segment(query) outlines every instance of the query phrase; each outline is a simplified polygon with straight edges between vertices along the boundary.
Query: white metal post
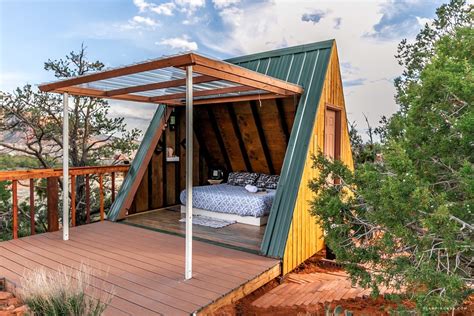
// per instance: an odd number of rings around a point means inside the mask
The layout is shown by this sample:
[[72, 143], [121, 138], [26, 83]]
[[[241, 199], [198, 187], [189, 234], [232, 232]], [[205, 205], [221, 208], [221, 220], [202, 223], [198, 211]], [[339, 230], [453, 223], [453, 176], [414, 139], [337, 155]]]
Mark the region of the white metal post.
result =
[[69, 197], [69, 133], [68, 110], [68, 94], [64, 92], [63, 97], [63, 240], [69, 240], [69, 205], [68, 201]]
[[187, 280], [192, 278], [192, 221], [193, 219], [192, 214], [193, 198], [192, 200], [193, 178], [193, 104], [193, 71], [192, 66], [187, 66], [186, 69], [186, 203], [185, 207], [186, 211], [186, 236], [185, 240], [186, 244], [185, 249], [185, 279]]

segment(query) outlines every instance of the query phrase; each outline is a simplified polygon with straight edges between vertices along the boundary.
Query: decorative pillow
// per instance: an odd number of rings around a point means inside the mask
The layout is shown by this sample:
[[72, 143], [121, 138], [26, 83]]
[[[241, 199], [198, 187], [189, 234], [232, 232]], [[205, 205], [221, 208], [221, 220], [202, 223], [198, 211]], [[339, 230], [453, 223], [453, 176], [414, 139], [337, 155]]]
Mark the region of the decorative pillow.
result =
[[254, 185], [259, 175], [257, 173], [241, 172], [231, 172], [230, 174], [229, 172], [228, 180], [227, 184], [237, 186], [244, 186], [250, 184], [250, 185]]
[[275, 189], [277, 189], [277, 187], [279, 179], [279, 175], [274, 175], [260, 174], [255, 184], [258, 188]]

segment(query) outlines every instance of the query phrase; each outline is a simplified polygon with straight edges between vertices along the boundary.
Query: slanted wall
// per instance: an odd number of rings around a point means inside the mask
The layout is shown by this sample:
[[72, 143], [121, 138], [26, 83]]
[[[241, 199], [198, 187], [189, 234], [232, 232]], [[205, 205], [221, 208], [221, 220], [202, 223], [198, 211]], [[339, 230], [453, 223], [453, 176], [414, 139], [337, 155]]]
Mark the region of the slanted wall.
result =
[[318, 171], [312, 168], [312, 155], [317, 155], [318, 151], [323, 151], [324, 145], [324, 132], [325, 112], [328, 105], [341, 110], [341, 139], [340, 158], [344, 163], [353, 168], [353, 164], [346, 113], [342, 84], [336, 45], [334, 44], [331, 55], [318, 108], [317, 115], [305, 160], [303, 172], [299, 187], [288, 236], [286, 243], [283, 259], [283, 274], [286, 274], [317, 252], [324, 248], [323, 233], [315, 218], [310, 213], [310, 201], [314, 198], [314, 194], [308, 187], [309, 181], [318, 175]]

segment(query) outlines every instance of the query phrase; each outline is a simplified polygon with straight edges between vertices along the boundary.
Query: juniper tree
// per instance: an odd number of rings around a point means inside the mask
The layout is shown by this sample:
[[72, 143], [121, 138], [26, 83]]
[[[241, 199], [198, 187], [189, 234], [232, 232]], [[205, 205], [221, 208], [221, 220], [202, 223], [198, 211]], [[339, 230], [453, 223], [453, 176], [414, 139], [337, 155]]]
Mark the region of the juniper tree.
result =
[[[416, 302], [418, 310], [427, 314], [440, 313], [457, 306], [472, 292], [473, 282], [474, 227], [473, 222], [474, 184], [474, 80], [473, 76], [474, 56], [474, 32], [472, 28], [472, 8], [463, 1], [453, 1], [438, 8], [434, 22], [422, 29], [414, 43], [401, 42], [397, 57], [406, 70], [396, 81], [398, 110], [391, 118], [384, 118], [385, 124], [378, 129], [382, 134], [381, 150], [383, 161], [359, 164], [353, 173], [339, 161], [331, 162], [321, 154], [314, 158], [314, 167], [322, 171], [309, 185], [316, 194], [311, 210], [326, 232], [325, 239], [339, 261], [345, 263], [354, 281], [373, 290], [376, 295], [382, 286], [397, 288]], [[330, 177], [340, 181], [329, 182]]]
[[[57, 167], [61, 163], [63, 146], [62, 141], [63, 104], [61, 95], [41, 92], [29, 84], [17, 89], [12, 93], [5, 94], [0, 103], [0, 112], [3, 112], [3, 119], [0, 125], [0, 132], [8, 139], [10, 135], [20, 136], [20, 144], [13, 144], [0, 140], [0, 145], [5, 150], [21, 155], [34, 157], [43, 168]], [[123, 117], [112, 117], [109, 113], [110, 106], [106, 100], [97, 98], [72, 96], [69, 105], [69, 152], [70, 166], [74, 167], [99, 165], [103, 159], [112, 160], [117, 153], [127, 155], [137, 148], [136, 141], [140, 133], [137, 129], [127, 130]], [[44, 69], [53, 73], [56, 78], [61, 79], [82, 75], [104, 69], [104, 64], [99, 61], [89, 61], [86, 54], [86, 48], [82, 45], [78, 52], [71, 52], [64, 58], [56, 60], [49, 60], [44, 63]], [[83, 177], [78, 177], [76, 183], [78, 209], [79, 223], [83, 217], [85, 190]]]

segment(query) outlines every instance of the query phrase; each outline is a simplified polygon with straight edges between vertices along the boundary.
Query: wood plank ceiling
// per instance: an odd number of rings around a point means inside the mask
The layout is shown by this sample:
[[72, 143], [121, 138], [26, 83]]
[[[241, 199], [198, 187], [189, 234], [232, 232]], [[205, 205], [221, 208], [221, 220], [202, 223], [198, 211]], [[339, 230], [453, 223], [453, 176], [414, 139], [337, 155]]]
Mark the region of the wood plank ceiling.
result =
[[281, 170], [296, 111], [296, 103], [294, 98], [279, 99], [204, 105], [195, 108], [195, 133], [200, 146], [206, 154], [204, 158], [209, 167], [222, 169], [227, 172], [234, 171], [245, 171], [272, 174], [279, 174]]

